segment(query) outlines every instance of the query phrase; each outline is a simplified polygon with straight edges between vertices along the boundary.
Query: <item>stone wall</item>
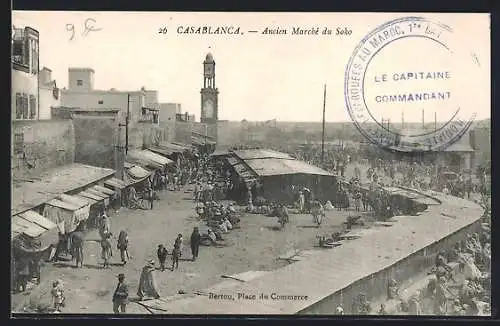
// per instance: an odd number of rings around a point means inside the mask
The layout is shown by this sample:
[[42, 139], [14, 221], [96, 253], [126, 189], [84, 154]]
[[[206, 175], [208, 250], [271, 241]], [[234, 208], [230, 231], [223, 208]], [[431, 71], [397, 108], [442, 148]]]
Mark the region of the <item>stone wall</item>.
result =
[[73, 124], [71, 120], [65, 120], [59, 121], [48, 120], [44, 121], [12, 121], [11, 130], [11, 173], [13, 178], [28, 178], [36, 175], [46, 170], [60, 166], [73, 163], [75, 156], [75, 132]]
[[[436, 256], [440, 251], [451, 249], [456, 243], [465, 239], [467, 233], [477, 232], [481, 226], [481, 219], [417, 252], [409, 256], [387, 268], [364, 278], [312, 305], [299, 312], [299, 314], [335, 314], [335, 310], [337, 306], [342, 306], [345, 314], [351, 314], [351, 306], [353, 301], [359, 293], [365, 293], [369, 301], [374, 301], [379, 299], [383, 299], [387, 297], [387, 287], [389, 280], [394, 279], [400, 284], [413, 278], [420, 276], [430, 268], [435, 266], [435, 260]], [[378, 309], [378, 307], [372, 307], [372, 309]]]
[[191, 141], [192, 131], [192, 122], [184, 122], [176, 121], [175, 126], [175, 132], [174, 141], [187, 144], [191, 144], [192, 140]]
[[218, 128], [216, 124], [206, 124], [198, 122], [192, 121], [175, 121], [175, 132], [174, 141], [187, 144], [192, 144], [192, 136], [195, 136], [200, 139], [203, 139], [206, 134], [210, 139], [217, 139]]
[[109, 116], [96, 116], [80, 114], [75, 114], [73, 119], [75, 131], [76, 146], [75, 151], [75, 162], [100, 167], [115, 169], [119, 172], [122, 166], [121, 159], [119, 155], [121, 143], [125, 140], [119, 138], [118, 118], [116, 114]]
[[154, 125], [150, 123], [137, 123], [130, 127], [129, 132], [129, 148], [138, 149], [142, 149], [147, 148], [162, 141], [166, 138], [165, 134], [165, 130], [163, 126]]

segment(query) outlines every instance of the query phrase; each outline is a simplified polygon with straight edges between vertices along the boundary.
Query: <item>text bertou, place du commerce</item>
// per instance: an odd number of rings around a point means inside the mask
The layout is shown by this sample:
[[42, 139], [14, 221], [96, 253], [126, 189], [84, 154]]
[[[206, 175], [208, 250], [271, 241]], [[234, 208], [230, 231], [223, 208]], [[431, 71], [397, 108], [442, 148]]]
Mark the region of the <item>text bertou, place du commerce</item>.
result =
[[289, 300], [293, 301], [302, 300], [308, 300], [308, 296], [300, 295], [284, 295], [273, 293], [269, 297], [273, 300]]
[[240, 34], [240, 26], [177, 26], [177, 34], [197, 34], [218, 35], [233, 35]]
[[413, 93], [390, 95], [381, 95], [375, 96], [375, 101], [379, 103], [384, 102], [412, 102], [417, 101], [440, 100], [448, 100], [451, 96], [451, 92], [447, 91], [448, 92], [431, 92]]

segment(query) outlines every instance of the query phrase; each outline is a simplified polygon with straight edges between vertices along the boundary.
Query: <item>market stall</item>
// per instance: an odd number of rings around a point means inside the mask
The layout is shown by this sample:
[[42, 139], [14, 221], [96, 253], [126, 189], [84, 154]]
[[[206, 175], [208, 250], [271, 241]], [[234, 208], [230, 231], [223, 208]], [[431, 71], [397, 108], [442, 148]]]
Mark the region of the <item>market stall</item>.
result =
[[41, 274], [40, 267], [40, 260], [49, 257], [50, 253], [49, 249], [56, 245], [58, 241], [58, 230], [57, 225], [34, 211], [30, 210], [12, 217], [11, 224], [12, 254], [12, 276], [11, 280], [13, 288], [17, 290], [26, 290], [29, 283], [39, 283]]
[[68, 234], [76, 230], [80, 223], [85, 221], [89, 218], [90, 203], [81, 201], [80, 204], [77, 204], [78, 199], [71, 195], [72, 199], [71, 203], [65, 200], [61, 197], [58, 199], [54, 199], [46, 203], [44, 208], [43, 215], [57, 225], [60, 233], [64, 234]]
[[86, 224], [90, 228], [94, 228], [98, 226], [98, 217], [105, 211], [107, 207], [107, 202], [109, 205], [109, 198], [103, 195], [99, 195], [95, 193], [86, 190], [78, 193], [77, 196], [84, 198], [90, 202], [89, 218]]
[[124, 198], [127, 186], [122, 180], [116, 178], [112, 178], [104, 182], [104, 188], [110, 189], [114, 191], [115, 193], [115, 197], [112, 202], [111, 205], [116, 209], [117, 209], [122, 206], [125, 206], [125, 202]]

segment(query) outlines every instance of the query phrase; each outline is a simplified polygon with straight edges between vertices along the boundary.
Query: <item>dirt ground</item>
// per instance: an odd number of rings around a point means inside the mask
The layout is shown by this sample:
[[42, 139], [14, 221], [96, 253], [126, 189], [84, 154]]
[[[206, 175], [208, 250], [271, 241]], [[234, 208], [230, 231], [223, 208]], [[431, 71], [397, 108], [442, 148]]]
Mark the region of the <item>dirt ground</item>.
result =
[[[172, 296], [181, 290], [187, 293], [197, 290], [202, 290], [223, 280], [221, 275], [240, 273], [251, 270], [272, 270], [286, 265], [278, 257], [293, 249], [312, 249], [317, 243], [316, 235], [330, 234], [339, 228], [349, 215], [358, 214], [353, 211], [331, 211], [319, 229], [314, 227], [311, 215], [290, 215], [291, 223], [283, 230], [273, 229], [278, 226], [277, 219], [260, 215], [244, 214], [241, 218], [240, 228], [231, 231], [226, 236], [226, 247], [218, 248], [201, 246], [197, 262], [190, 262], [189, 238], [194, 226], [200, 226], [200, 230], [205, 229], [204, 224], [195, 217], [194, 204], [191, 194], [182, 190], [177, 192], [163, 191], [159, 194], [161, 200], [155, 202], [154, 210], [130, 210], [122, 207], [118, 213], [111, 215], [111, 228], [115, 238], [123, 228], [129, 235], [131, 260], [125, 265], [121, 267], [119, 253], [116, 249], [116, 239], [112, 242], [113, 250], [112, 265], [110, 269], [103, 269], [100, 257], [100, 245], [91, 239], [98, 239], [97, 230], [87, 232], [84, 252], [85, 258], [83, 268], [73, 268], [74, 262], [50, 263], [43, 263], [41, 284], [30, 291], [12, 295], [12, 310], [19, 313], [28, 302], [51, 302], [50, 292], [52, 281], [58, 279], [63, 280], [67, 304], [62, 313], [112, 313], [112, 295], [117, 283], [117, 273], [125, 273], [131, 298], [135, 298], [141, 269], [149, 258], [157, 261], [156, 252], [158, 244], [164, 244], [170, 253], [177, 234], [182, 233], [184, 238], [183, 257], [178, 270], [157, 271], [156, 280], [162, 297]], [[139, 312], [135, 304], [131, 303], [128, 309], [132, 312]]]

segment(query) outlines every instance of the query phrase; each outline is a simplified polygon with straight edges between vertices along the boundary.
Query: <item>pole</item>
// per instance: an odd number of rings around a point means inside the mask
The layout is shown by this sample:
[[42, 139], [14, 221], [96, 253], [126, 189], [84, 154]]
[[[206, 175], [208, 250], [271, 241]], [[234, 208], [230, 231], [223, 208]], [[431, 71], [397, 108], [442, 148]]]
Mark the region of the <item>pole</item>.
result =
[[434, 117], [434, 128], [436, 132], [437, 130], [437, 112], [435, 112]]
[[402, 124], [401, 129], [404, 130], [404, 110], [402, 110], [402, 116], [401, 114], [402, 119], [401, 117], [402, 121]]
[[325, 129], [325, 120], [326, 102], [326, 83], [324, 86], [324, 97], [323, 106], [322, 125], [322, 138], [321, 157], [321, 161], [323, 165], [324, 163], [324, 147]]
[[422, 128], [425, 129], [425, 120], [424, 109], [422, 109]]
[[343, 139], [345, 135], [344, 128], [345, 127], [344, 123], [342, 123], [341, 134], [341, 148], [343, 151], [344, 147], [344, 139]]
[[[37, 78], [39, 78], [39, 76], [40, 68], [39, 70], [40, 64], [40, 39], [38, 39], [37, 42], [37, 68]], [[36, 120], [40, 120], [40, 87], [37, 87], [37, 115]], [[50, 113], [50, 117], [52, 115], [51, 111]]]
[[130, 94], [128, 94], [127, 99], [127, 110], [126, 119], [126, 123], [125, 125], [126, 129], [125, 149], [125, 153], [128, 154], [129, 136], [128, 137], [129, 125], [129, 121], [130, 103]]
[[[381, 125], [384, 130], [384, 126], [385, 120], [382, 116], [381, 121]], [[382, 141], [383, 134], [382, 131], [379, 135], [379, 140]]]

